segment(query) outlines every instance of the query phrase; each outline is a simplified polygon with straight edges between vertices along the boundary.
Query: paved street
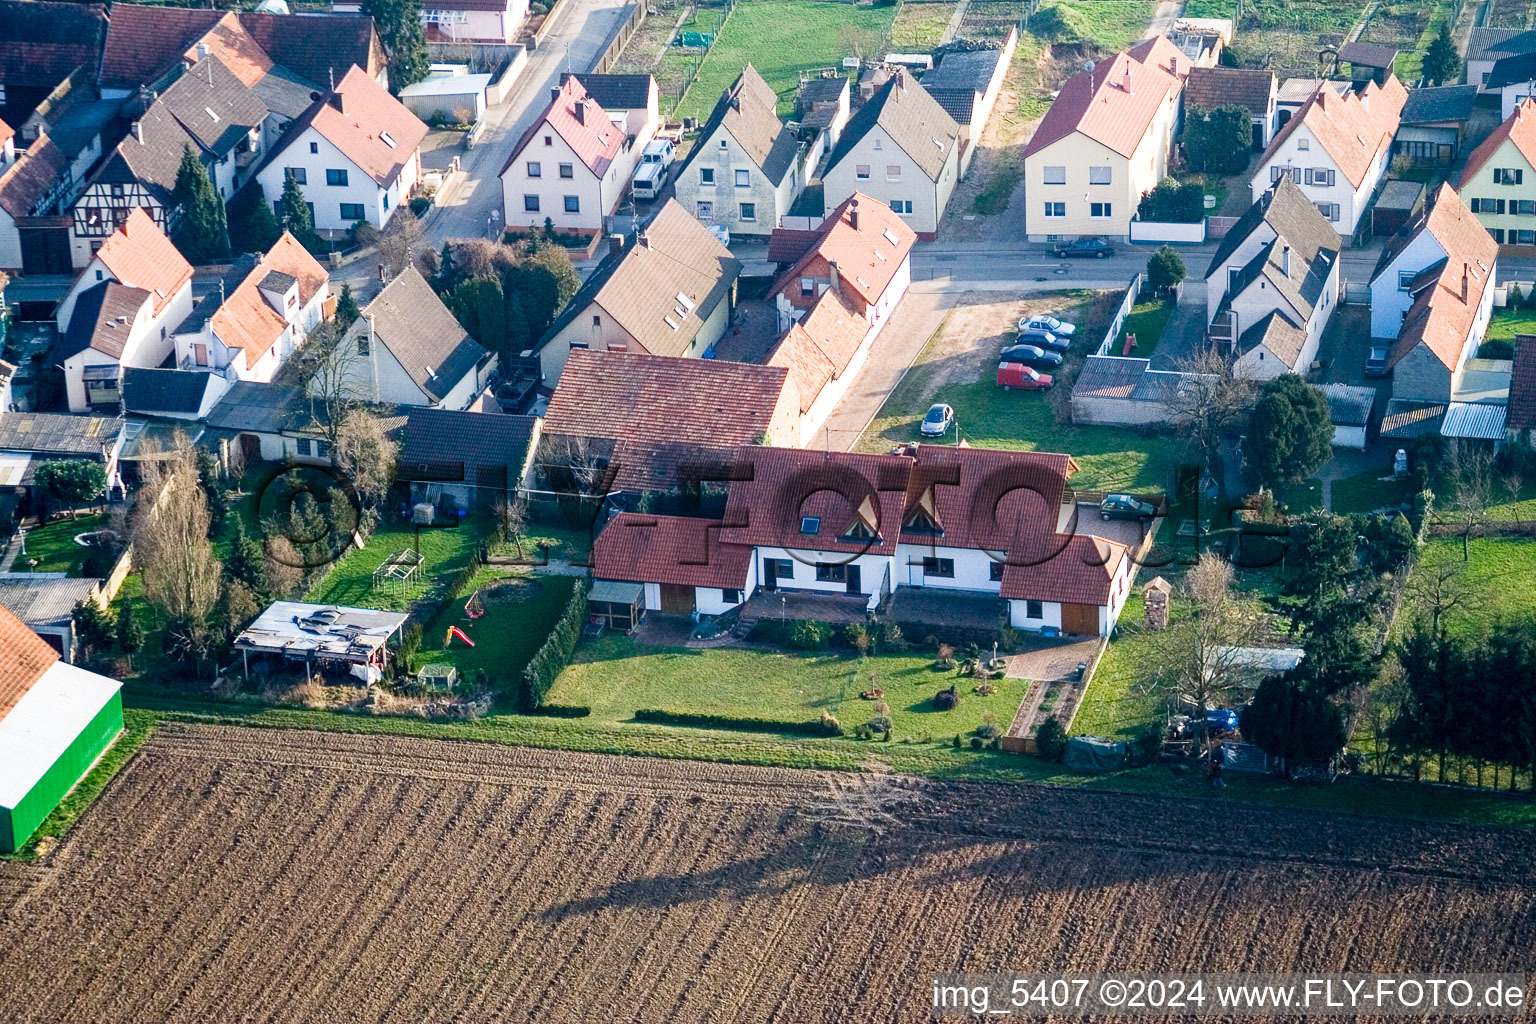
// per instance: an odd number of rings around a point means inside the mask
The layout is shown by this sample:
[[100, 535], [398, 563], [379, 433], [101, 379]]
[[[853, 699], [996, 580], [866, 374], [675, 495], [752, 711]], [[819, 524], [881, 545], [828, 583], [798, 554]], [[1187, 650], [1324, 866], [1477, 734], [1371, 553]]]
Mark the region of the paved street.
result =
[[[625, 13], [617, 0], [563, 0], [556, 8], [559, 19], [555, 30], [531, 56], [507, 102], [487, 112], [491, 125], [474, 149], [467, 150], [462, 160], [465, 176], [440, 205], [435, 203], [425, 225], [428, 240], [437, 248], [450, 238], [485, 236], [505, 222], [499, 174], [517, 140], [547, 104], [551, 88], [558, 85], [561, 72], [589, 70], [595, 62], [602, 46]], [[521, 213], [513, 211], [514, 224]]]

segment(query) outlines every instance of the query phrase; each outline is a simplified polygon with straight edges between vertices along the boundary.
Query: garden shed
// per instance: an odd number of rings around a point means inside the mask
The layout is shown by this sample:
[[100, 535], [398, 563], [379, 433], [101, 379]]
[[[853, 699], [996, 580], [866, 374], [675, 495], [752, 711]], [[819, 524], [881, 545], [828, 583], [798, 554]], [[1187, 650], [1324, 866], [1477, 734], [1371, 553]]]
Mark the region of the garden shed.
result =
[[61, 662], [57, 652], [8, 611], [0, 607], [0, 853], [15, 853], [86, 773], [124, 727], [119, 682]]
[[594, 622], [601, 622], [611, 629], [625, 631], [632, 629], [643, 616], [643, 585], [639, 583], [599, 580], [594, 583], [588, 599], [589, 619]]

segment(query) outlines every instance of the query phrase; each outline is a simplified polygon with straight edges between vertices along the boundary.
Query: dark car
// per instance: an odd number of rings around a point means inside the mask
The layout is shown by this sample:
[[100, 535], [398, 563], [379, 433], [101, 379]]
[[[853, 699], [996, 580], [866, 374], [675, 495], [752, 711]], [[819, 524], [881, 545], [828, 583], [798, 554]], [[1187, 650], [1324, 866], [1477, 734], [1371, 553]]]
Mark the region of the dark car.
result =
[[1156, 507], [1129, 494], [1109, 494], [1100, 503], [1099, 509], [1102, 520], [1121, 519], [1153, 519], [1157, 513]]
[[1052, 246], [1050, 254], [1059, 258], [1103, 258], [1114, 255], [1115, 249], [1106, 239], [1099, 237], [1084, 237]]
[[1051, 351], [1066, 352], [1070, 347], [1070, 338], [1058, 336], [1051, 332], [1036, 330], [1020, 330], [1015, 340], [1015, 344], [1031, 345]]
[[1385, 346], [1372, 346], [1370, 350], [1364, 369], [1365, 377], [1382, 377], [1387, 375], [1388, 370], [1387, 363], [1390, 350]]
[[1015, 345], [1005, 348], [1000, 354], [1000, 361], [1008, 363], [1019, 363], [1038, 369], [1054, 370], [1062, 365], [1062, 357], [1059, 353], [1048, 351], [1032, 345]]

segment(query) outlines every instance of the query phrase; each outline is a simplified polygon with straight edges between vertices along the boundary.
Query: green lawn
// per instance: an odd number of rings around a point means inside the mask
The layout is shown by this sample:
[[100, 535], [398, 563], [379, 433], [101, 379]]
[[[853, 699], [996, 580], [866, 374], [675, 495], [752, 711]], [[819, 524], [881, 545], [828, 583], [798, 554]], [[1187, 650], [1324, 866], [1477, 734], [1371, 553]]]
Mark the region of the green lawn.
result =
[[1300, 482], [1284, 484], [1275, 491], [1275, 500], [1289, 515], [1299, 515], [1319, 509], [1322, 504], [1322, 495], [1321, 484], [1316, 478]]
[[780, 116], [791, 114], [800, 73], [839, 66], [855, 44], [869, 55], [875, 54], [895, 14], [892, 7], [856, 7], [852, 4], [806, 0], [740, 0], [727, 21], [677, 111], [677, 115], [706, 120], [716, 103], [747, 63], [751, 63], [778, 95]]
[[948, 24], [958, 7], [958, 3], [918, 3], [908, 2], [902, 6], [890, 28], [890, 43], [893, 50], [925, 52], [938, 44]]
[[[1463, 567], [1453, 587], [1463, 593], [1463, 604], [1447, 613], [1446, 621], [1449, 628], [1460, 631], [1480, 631], [1500, 620], [1536, 615], [1536, 540], [1525, 538], [1472, 538], [1467, 546], [1469, 557], [1464, 561], [1461, 537], [1433, 537], [1425, 544], [1416, 573], [1422, 575], [1441, 565]], [[1423, 593], [1410, 588], [1422, 605]]]
[[1005, 149], [995, 163], [985, 184], [972, 201], [972, 213], [983, 216], [989, 216], [1003, 212], [1009, 204], [1013, 194], [1023, 175], [1022, 167], [1017, 152]]
[[1234, 16], [1236, 9], [1236, 0], [1189, 0], [1184, 10], [1184, 16], [1188, 18], [1217, 18], [1230, 19]]
[[[1172, 473], [1182, 445], [1176, 436], [1116, 427], [1079, 426], [1057, 421], [1046, 395], [1035, 392], [1005, 392], [997, 388], [988, 363], [978, 382], [960, 383], [949, 380], [947, 360], [962, 357], [941, 355], [942, 328], [924, 349], [899, 385], [894, 389], [855, 448], [860, 451], [885, 452], [895, 444], [920, 440], [918, 425], [932, 402], [943, 401], [953, 405], [962, 438], [978, 447], [1070, 453], [1081, 467], [1070, 483], [1077, 489], [1166, 491], [1172, 487]], [[1092, 313], [1093, 305], [1076, 293], [1064, 294], [1060, 315], [1078, 324], [1077, 341], [1067, 361], [1074, 363], [1101, 340], [1108, 321]]]
[[1065, 24], [1076, 38], [1097, 42], [1109, 53], [1125, 49], [1138, 40], [1147, 29], [1157, 5], [1146, 0], [1044, 0], [1039, 7], [1042, 12], [1050, 8], [1059, 8]]
[[[479, 571], [467, 589], [448, 599], [423, 629], [423, 648], [416, 658], [414, 668], [430, 663], [447, 663], [457, 668], [462, 679], [472, 680], [476, 672], [484, 670], [493, 684], [506, 693], [547, 637], [569, 599], [577, 577], [565, 576], [509, 577], [505, 567], [486, 566]], [[517, 595], [515, 601], [484, 601], [485, 612], [479, 619], [470, 619], [463, 610], [471, 592], [482, 588], [489, 589], [503, 585]], [[445, 646], [449, 628], [455, 626], [470, 636], [476, 646], [471, 648], [456, 637]]]
[[1129, 741], [1150, 724], [1161, 721], [1163, 699], [1151, 693], [1143, 682], [1147, 660], [1151, 655], [1147, 635], [1141, 628], [1143, 608], [1140, 586], [1158, 573], [1144, 570], [1122, 612], [1119, 627], [1098, 666], [1080, 705], [1072, 727], [1072, 734], [1105, 736]]
[[[378, 529], [362, 550], [353, 549], [333, 565], [326, 574], [304, 597], [306, 602], [390, 610], [406, 610], [412, 601], [421, 598], [434, 586], [450, 579], [467, 565], [477, 545], [491, 532], [492, 525], [488, 520], [470, 519], [453, 528], [422, 528], [419, 532], [409, 524], [398, 524]], [[403, 593], [393, 584], [375, 592], [371, 574], [393, 553], [418, 547], [427, 561], [422, 574], [423, 582], [409, 585]]]
[[[81, 515], [75, 520], [64, 519], [27, 532], [24, 551], [17, 556], [12, 570], [19, 572], [63, 572], [73, 576], [81, 575], [81, 566], [91, 549], [75, 543], [74, 539], [77, 535], [107, 526], [107, 517], [103, 514]], [[36, 565], [30, 564], [33, 559], [38, 560]]]
[[1177, 307], [1171, 299], [1159, 298], [1135, 304], [1114, 344], [1111, 353], [1119, 356], [1123, 350], [1127, 335], [1135, 335], [1137, 339], [1136, 347], [1128, 354], [1135, 357], [1149, 358], [1155, 350], [1168, 322]]
[[1384, 507], [1395, 507], [1412, 499], [1414, 490], [1413, 479], [1399, 480], [1381, 478], [1390, 476], [1390, 469], [1373, 469], [1352, 477], [1334, 481], [1331, 485], [1331, 498], [1332, 512], [1343, 515], [1369, 512]]
[[[859, 692], [876, 687], [885, 689], [896, 741], [926, 732], [938, 740], [972, 732], [990, 711], [1000, 726], [1007, 728], [1028, 686], [1024, 680], [1001, 680], [998, 693], [985, 697], [970, 692], [976, 681], [957, 679], [955, 671], [934, 671], [931, 653], [873, 656], [862, 662], [851, 654], [778, 653], [730, 648], [702, 649], [644, 647], [623, 636], [605, 637], [578, 650], [576, 660], [557, 681], [548, 699], [553, 703], [591, 706], [594, 721], [617, 724], [629, 721], [638, 708], [795, 722], [817, 719], [824, 710], [838, 718], [849, 732], [875, 715], [875, 702], [860, 699]], [[959, 706], [946, 712], [932, 708], [932, 695], [954, 682], [962, 695]]]
[[1494, 310], [1484, 340], [1513, 340], [1517, 334], [1529, 334], [1536, 333], [1536, 310], [1503, 308]]

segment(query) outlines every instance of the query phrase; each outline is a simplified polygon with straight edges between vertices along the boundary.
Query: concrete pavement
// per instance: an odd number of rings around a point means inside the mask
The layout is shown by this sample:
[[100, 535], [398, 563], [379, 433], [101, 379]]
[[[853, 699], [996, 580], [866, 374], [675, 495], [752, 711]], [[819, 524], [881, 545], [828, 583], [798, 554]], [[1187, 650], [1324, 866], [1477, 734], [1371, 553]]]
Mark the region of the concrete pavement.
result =
[[[499, 174], [517, 141], [547, 105], [551, 87], [558, 86], [560, 73], [589, 71], [601, 54], [600, 49], [625, 14], [618, 0], [561, 0], [556, 30], [535, 50], [506, 102], [488, 112], [489, 125], [480, 142], [460, 159], [464, 177], [440, 205], [435, 203], [424, 225], [427, 239], [436, 248], [451, 238], [486, 237], [509, 221], [509, 211], [504, 209]], [[510, 224], [523, 224], [521, 210], [510, 211]]]

